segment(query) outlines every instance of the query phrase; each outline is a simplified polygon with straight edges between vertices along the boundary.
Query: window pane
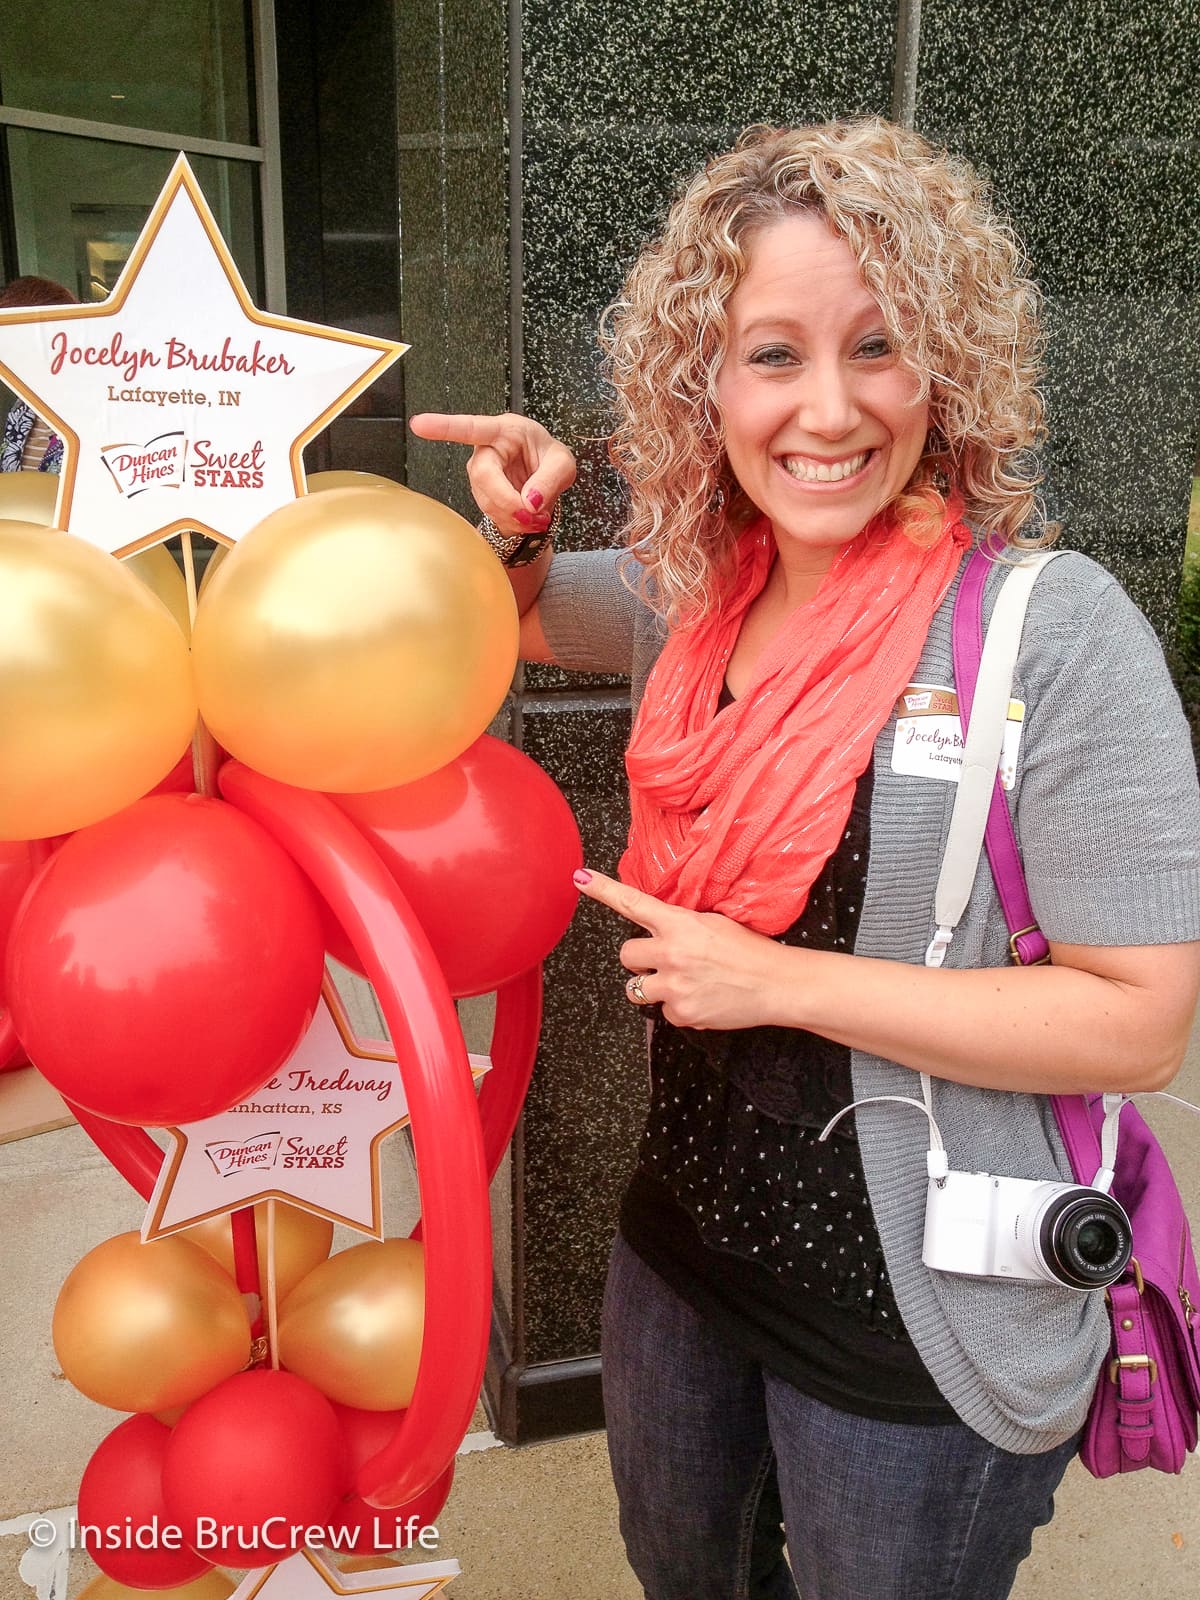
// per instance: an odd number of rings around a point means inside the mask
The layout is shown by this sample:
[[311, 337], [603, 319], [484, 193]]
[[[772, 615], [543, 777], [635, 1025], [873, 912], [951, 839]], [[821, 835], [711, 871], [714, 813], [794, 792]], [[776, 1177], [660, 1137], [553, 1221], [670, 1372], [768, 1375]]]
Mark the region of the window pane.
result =
[[[9, 275], [36, 274], [63, 284], [82, 300], [103, 299], [113, 284], [174, 162], [173, 152], [9, 127], [6, 140], [17, 249], [17, 264]], [[194, 156], [189, 161], [254, 300], [261, 305], [262, 286], [257, 166], [249, 163]]]
[[81, 13], [77, 0], [4, 0], [0, 45], [0, 101], [11, 107], [240, 143], [256, 143], [246, 0], [107, 0], [93, 12]]

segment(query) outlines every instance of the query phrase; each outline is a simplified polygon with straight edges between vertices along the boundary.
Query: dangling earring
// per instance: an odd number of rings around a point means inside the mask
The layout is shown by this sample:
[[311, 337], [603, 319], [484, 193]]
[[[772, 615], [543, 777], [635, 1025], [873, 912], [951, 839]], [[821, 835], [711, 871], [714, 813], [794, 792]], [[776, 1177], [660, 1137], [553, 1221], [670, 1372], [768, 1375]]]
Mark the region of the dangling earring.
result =
[[932, 486], [943, 498], [950, 492], [950, 477], [945, 464], [946, 443], [936, 428], [930, 428], [927, 433], [924, 452], [928, 467]]
[[711, 517], [718, 517], [724, 509], [726, 502], [726, 493], [723, 485], [719, 481], [710, 497], [706, 510]]

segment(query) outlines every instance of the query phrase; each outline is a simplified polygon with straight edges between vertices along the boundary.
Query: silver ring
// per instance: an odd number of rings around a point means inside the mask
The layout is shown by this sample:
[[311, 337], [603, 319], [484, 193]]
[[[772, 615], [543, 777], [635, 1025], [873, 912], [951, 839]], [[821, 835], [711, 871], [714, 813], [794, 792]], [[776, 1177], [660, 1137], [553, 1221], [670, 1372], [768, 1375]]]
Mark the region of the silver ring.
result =
[[646, 1004], [647, 1000], [642, 987], [644, 974], [635, 974], [626, 981], [626, 988], [629, 998], [638, 1004]]

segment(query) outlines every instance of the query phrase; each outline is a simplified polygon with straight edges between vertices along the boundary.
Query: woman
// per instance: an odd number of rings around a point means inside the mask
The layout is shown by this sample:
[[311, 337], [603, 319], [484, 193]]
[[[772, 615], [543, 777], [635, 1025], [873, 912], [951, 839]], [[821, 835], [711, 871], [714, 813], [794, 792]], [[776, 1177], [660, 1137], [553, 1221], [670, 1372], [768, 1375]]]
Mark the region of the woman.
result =
[[487, 536], [512, 567], [526, 657], [589, 670], [633, 670], [635, 698], [657, 653], [627, 754], [633, 824], [619, 882], [584, 872], [580, 887], [638, 927], [621, 951], [629, 1003], [654, 1007], [651, 1109], [610, 1270], [602, 1350], [609, 1439], [628, 1555], [650, 1599], [987, 1600], [1005, 1596], [1073, 1452], [1106, 1344], [1102, 1298], [1049, 1283], [956, 1276], [923, 1266], [925, 1120], [891, 1103], [863, 1109], [821, 1144], [818, 1130], [852, 1098], [913, 1094], [914, 1069], [934, 1075], [934, 1106], [954, 1167], [1034, 1179], [1071, 1177], [1044, 1096], [1059, 1091], [1160, 1088], [1178, 1070], [1200, 982], [1200, 812], [1185, 726], [1150, 629], [1112, 579], [1082, 556], [1061, 556], [1037, 581], [1013, 690], [1025, 707], [1011, 795], [1034, 907], [1052, 946], [1051, 966], [1008, 966], [1007, 932], [985, 864], [944, 969], [922, 966], [954, 786], [933, 763], [915, 764], [897, 744], [896, 699], [953, 688], [949, 627], [955, 582], [972, 537], [1036, 544], [1037, 295], [975, 175], [910, 132], [873, 121], [751, 133], [694, 179], [632, 271], [607, 334], [620, 417], [611, 448], [631, 493], [626, 540], [642, 580], [631, 595], [607, 553], [557, 557], [536, 548], [574, 468], [565, 448], [524, 418], [414, 418], [417, 433], [475, 445], [469, 471]]

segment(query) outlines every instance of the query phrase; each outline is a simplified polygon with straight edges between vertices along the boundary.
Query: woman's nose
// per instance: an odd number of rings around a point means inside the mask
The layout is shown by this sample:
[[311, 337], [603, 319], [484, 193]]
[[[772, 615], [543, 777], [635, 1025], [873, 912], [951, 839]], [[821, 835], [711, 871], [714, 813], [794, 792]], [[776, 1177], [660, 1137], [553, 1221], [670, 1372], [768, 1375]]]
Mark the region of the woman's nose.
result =
[[812, 365], [799, 400], [798, 419], [802, 427], [814, 434], [831, 439], [838, 439], [851, 432], [861, 420], [861, 414], [850, 378], [840, 362], [831, 361]]

